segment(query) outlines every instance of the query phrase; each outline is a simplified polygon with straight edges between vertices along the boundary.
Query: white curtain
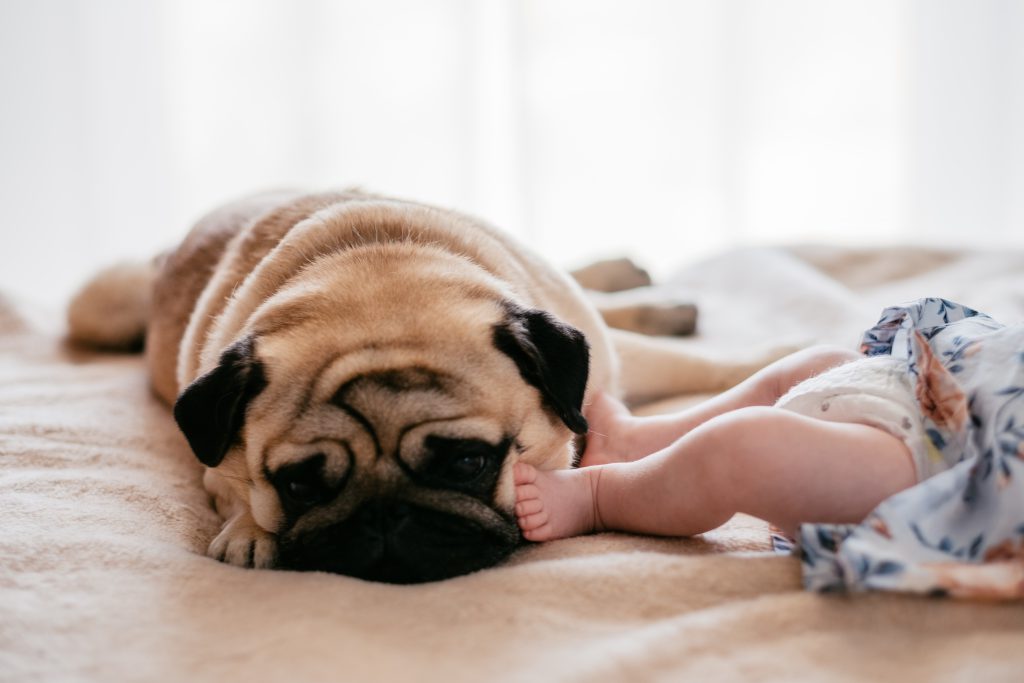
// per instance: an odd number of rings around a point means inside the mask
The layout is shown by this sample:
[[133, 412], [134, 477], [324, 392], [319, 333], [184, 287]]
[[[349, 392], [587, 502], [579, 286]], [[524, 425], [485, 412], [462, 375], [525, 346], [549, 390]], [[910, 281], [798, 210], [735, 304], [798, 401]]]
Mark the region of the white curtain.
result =
[[256, 189], [285, 186], [320, 188], [350, 184], [472, 211], [521, 236], [560, 265], [576, 265], [594, 257], [629, 253], [663, 274], [675, 265], [736, 245], [795, 241], [1024, 246], [1024, 3], [1007, 0], [228, 0], [0, 0], [0, 288], [55, 304], [98, 264], [147, 254], [173, 243], [199, 214], [220, 202]]

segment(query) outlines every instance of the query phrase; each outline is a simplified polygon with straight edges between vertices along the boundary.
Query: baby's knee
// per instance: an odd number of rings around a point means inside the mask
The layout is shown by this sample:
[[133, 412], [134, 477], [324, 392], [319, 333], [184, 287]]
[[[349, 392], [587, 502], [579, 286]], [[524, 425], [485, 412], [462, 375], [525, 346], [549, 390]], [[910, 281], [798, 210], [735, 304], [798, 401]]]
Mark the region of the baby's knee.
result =
[[722, 415], [706, 424], [705, 458], [700, 463], [700, 476], [705, 477], [710, 489], [720, 496], [724, 505], [739, 508], [747, 497], [764, 485], [763, 476], [766, 465], [776, 461], [776, 455], [781, 449], [784, 431], [792, 427], [785, 410], [770, 407], [755, 406], [738, 409]]
[[689, 462], [693, 476], [698, 478], [716, 501], [725, 508], [737, 510], [753, 484], [749, 475], [756, 467], [758, 457], [762, 454], [770, 439], [765, 439], [766, 433], [778, 429], [778, 414], [782, 410], [761, 406], [740, 408], [717, 416], [692, 432], [689, 438], [700, 439], [695, 445], [695, 452]]
[[745, 450], [749, 447], [763, 446], [766, 437], [786, 427], [787, 413], [780, 409], [768, 406], [750, 406], [728, 412], [716, 419], [714, 427], [717, 439], [725, 444], [732, 446], [732, 450]]
[[787, 414], [781, 409], [763, 406], [751, 406], [731, 411], [715, 418], [704, 425], [707, 429], [705, 436], [707, 449], [712, 453], [712, 458], [716, 464], [730, 471], [743, 467], [746, 460], [762, 457], [765, 452], [771, 450], [781, 431], [790, 427], [787, 421]]

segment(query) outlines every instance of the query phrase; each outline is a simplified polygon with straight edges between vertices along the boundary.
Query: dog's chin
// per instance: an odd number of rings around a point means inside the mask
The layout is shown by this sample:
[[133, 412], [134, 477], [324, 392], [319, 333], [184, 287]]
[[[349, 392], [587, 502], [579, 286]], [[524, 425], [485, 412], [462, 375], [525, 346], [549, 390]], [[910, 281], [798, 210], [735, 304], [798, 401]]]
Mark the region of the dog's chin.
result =
[[330, 572], [372, 581], [399, 584], [411, 584], [441, 580], [465, 574], [497, 564], [521, 543], [521, 535], [513, 519], [499, 529], [487, 528], [467, 518], [402, 502], [369, 501], [346, 520], [293, 538], [283, 537], [279, 551], [278, 566], [283, 569]]

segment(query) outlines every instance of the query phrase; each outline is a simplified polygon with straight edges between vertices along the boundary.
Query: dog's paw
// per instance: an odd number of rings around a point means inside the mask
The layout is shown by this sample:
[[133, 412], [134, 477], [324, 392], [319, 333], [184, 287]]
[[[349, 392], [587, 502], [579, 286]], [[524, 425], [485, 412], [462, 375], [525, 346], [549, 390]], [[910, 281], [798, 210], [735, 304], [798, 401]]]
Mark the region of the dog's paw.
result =
[[637, 326], [634, 331], [649, 335], [662, 336], [681, 336], [693, 334], [696, 328], [697, 314], [697, 306], [691, 303], [665, 303], [661, 304], [639, 304], [636, 309], [637, 319]]
[[226, 563], [242, 567], [269, 568], [274, 565], [277, 549], [276, 536], [259, 527], [247, 511], [235, 516], [224, 524], [220, 532], [211, 543], [207, 553], [210, 557]]
[[570, 273], [583, 288], [600, 292], [614, 292], [650, 286], [652, 281], [648, 272], [627, 258], [621, 258], [596, 262]]

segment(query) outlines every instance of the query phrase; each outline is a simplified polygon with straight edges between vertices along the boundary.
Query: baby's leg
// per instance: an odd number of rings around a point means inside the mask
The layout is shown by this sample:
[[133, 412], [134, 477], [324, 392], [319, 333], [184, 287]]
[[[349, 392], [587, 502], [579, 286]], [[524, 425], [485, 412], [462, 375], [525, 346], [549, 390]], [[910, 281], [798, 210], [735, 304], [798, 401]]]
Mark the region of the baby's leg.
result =
[[901, 440], [881, 430], [866, 425], [825, 422], [780, 409], [752, 407], [718, 416], [693, 430], [670, 447], [641, 460], [573, 470], [542, 472], [523, 464], [516, 465], [516, 513], [526, 539], [537, 541], [608, 529], [671, 536], [690, 536], [718, 527], [738, 511], [768, 520], [791, 534], [802, 522], [859, 523], [881, 501], [916, 482], [910, 452]]
[[632, 417], [624, 405], [604, 393], [597, 395], [585, 412], [590, 427], [587, 437], [587, 446], [580, 464], [586, 466], [634, 460], [663, 449], [694, 428], [721, 414], [751, 406], [771, 406], [794, 385], [828, 369], [862, 357], [854, 351], [840, 347], [816, 346], [787, 356], [764, 368], [740, 384], [687, 410], [671, 415], [644, 417]]

